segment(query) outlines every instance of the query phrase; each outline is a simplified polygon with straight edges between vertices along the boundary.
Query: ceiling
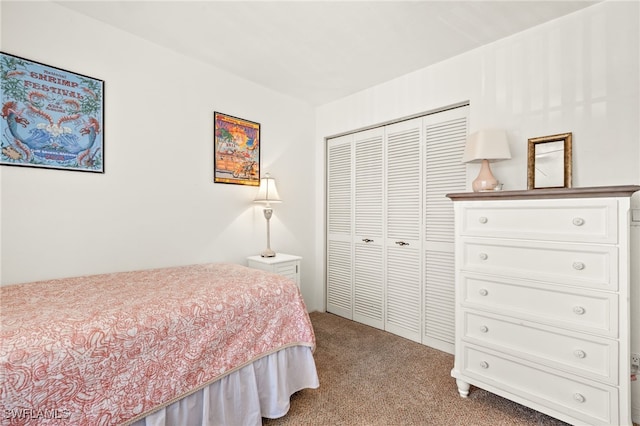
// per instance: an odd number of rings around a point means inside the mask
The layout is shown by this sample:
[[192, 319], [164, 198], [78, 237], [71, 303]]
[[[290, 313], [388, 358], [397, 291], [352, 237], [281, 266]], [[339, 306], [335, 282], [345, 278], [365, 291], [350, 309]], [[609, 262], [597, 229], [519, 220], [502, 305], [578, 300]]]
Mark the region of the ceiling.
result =
[[214, 66], [278, 92], [318, 105], [326, 103], [422, 68], [599, 2], [582, 0], [512, 1], [243, 1], [77, 1], [55, 1], [61, 5], [152, 42]]

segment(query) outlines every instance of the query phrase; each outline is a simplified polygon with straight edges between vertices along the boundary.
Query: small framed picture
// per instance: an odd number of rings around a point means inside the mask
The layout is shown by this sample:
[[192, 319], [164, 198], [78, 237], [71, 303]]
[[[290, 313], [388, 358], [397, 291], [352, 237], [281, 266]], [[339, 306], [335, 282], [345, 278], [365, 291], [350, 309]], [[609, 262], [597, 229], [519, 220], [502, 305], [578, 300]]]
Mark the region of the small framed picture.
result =
[[0, 95], [1, 101], [0, 124], [0, 165], [21, 166], [104, 173], [104, 81], [5, 53], [0, 52]]
[[226, 183], [256, 186], [260, 186], [260, 124], [255, 122], [214, 111], [214, 183]]

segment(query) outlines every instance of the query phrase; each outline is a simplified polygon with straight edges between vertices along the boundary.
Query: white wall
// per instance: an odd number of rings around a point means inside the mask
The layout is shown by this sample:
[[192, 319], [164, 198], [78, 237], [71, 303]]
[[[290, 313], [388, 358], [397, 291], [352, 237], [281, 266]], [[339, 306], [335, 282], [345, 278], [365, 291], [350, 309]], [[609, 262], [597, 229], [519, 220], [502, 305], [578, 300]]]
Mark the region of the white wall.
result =
[[[528, 138], [573, 131], [574, 151], [574, 187], [640, 183], [639, 104], [639, 6], [637, 2], [605, 2], [483, 47], [318, 108], [316, 128], [317, 154], [323, 153], [325, 137], [466, 101], [471, 103], [470, 131], [495, 126], [508, 130], [513, 158], [509, 161], [495, 163], [492, 167], [507, 189], [526, 189], [526, 151]], [[322, 166], [323, 159], [319, 159], [318, 167]]]
[[262, 172], [272, 172], [284, 202], [273, 207], [271, 245], [274, 250], [302, 255], [302, 292], [315, 276], [313, 233], [309, 224], [316, 220], [312, 192], [315, 163], [313, 159], [314, 111], [309, 105], [240, 79], [49, 2], [1, 2], [1, 51], [105, 80], [105, 174], [1, 166], [1, 283], [8, 284], [67, 276], [217, 261], [245, 263], [246, 256], [257, 254], [266, 247], [266, 224], [261, 207], [252, 203], [257, 187], [213, 183], [213, 111], [218, 111], [259, 122], [262, 126]]
[[[316, 141], [315, 154], [317, 159], [316, 204], [324, 205], [325, 138], [330, 136], [432, 110], [465, 101], [470, 101], [470, 131], [492, 127], [505, 128], [509, 135], [512, 159], [491, 165], [496, 177], [504, 183], [504, 189], [527, 189], [527, 138], [573, 132], [573, 187], [640, 184], [640, 65], [640, 4], [636, 2], [616, 2], [608, 1], [423, 69], [318, 108], [316, 116]], [[318, 217], [316, 231], [318, 283], [324, 283], [324, 210]], [[640, 422], [640, 383], [635, 381], [633, 401], [635, 421]], [[319, 284], [313, 294], [313, 308], [324, 307], [324, 286]], [[640, 324], [633, 323], [633, 352], [640, 352]], [[477, 174], [479, 165], [468, 167], [468, 187]], [[640, 311], [640, 306], [633, 306], [631, 310]]]

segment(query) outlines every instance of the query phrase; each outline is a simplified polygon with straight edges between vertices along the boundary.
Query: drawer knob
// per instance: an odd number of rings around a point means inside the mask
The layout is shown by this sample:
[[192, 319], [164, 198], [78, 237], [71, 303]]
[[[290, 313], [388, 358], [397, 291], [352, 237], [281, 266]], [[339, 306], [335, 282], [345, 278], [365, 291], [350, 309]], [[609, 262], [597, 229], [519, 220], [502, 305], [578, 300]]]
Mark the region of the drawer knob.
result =
[[484, 369], [488, 369], [489, 368], [489, 364], [485, 361], [483, 361], [480, 363], [480, 367]]
[[482, 333], [487, 333], [489, 330], [487, 326], [482, 326], [481, 325], [480, 330]]
[[479, 290], [479, 294], [482, 296], [487, 296], [488, 294], [488, 290], [487, 290], [483, 288]]
[[573, 312], [577, 315], [583, 315], [586, 311], [584, 307], [579, 306], [575, 306], [573, 309]]
[[394, 243], [400, 246], [405, 246], [409, 245], [409, 243], [402, 241], [397, 241]]
[[366, 243], [374, 242], [374, 240], [366, 238], [361, 240]]
[[585, 222], [584, 218], [576, 217], [572, 220], [572, 223], [576, 226], [582, 226]]
[[574, 396], [574, 400], [580, 403], [584, 403], [586, 399], [583, 395], [579, 393], [575, 393]]
[[585, 264], [582, 262], [574, 262], [573, 264], [573, 268], [576, 270], [583, 270], [585, 268]]
[[574, 354], [577, 358], [582, 359], [586, 357], [586, 353], [582, 350], [576, 350], [575, 349]]
[[479, 254], [479, 258], [482, 260], [487, 260], [488, 258], [488, 257], [487, 253], [482, 253], [484, 252], [480, 253]]
[[484, 217], [479, 217], [479, 223], [484, 224], [486, 224], [488, 222], [488, 218], [483, 216]]

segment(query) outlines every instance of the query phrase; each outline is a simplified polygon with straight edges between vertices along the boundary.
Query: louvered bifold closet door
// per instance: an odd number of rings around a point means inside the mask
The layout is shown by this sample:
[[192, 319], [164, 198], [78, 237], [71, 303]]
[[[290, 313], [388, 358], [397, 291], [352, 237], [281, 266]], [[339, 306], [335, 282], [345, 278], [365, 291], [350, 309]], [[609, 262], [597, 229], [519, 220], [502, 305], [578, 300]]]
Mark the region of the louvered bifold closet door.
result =
[[421, 161], [422, 119], [418, 118], [386, 126], [386, 167], [387, 171], [386, 194], [386, 228], [387, 232], [385, 248], [386, 252], [386, 301], [385, 330], [415, 341], [421, 342], [422, 306], [421, 265], [422, 179]]
[[327, 311], [347, 318], [352, 319], [353, 301], [353, 289], [352, 284], [353, 274], [352, 231], [353, 233], [352, 204], [352, 135], [327, 140], [327, 282], [326, 286], [327, 298]]
[[355, 211], [354, 220], [355, 231], [354, 246], [354, 310], [353, 319], [359, 322], [382, 329], [384, 325], [383, 308], [384, 295], [383, 282], [384, 261], [383, 257], [384, 239], [383, 241], [384, 187], [383, 127], [357, 133], [354, 135], [355, 163], [354, 194]]
[[454, 220], [453, 203], [445, 194], [456, 192], [464, 192], [466, 185], [466, 169], [461, 160], [463, 154], [467, 132], [468, 105], [424, 117], [425, 146], [424, 154], [425, 164], [425, 192], [424, 295], [424, 312], [423, 343], [427, 345], [453, 354], [455, 333], [454, 327], [455, 319], [454, 311], [455, 293], [454, 244]]

